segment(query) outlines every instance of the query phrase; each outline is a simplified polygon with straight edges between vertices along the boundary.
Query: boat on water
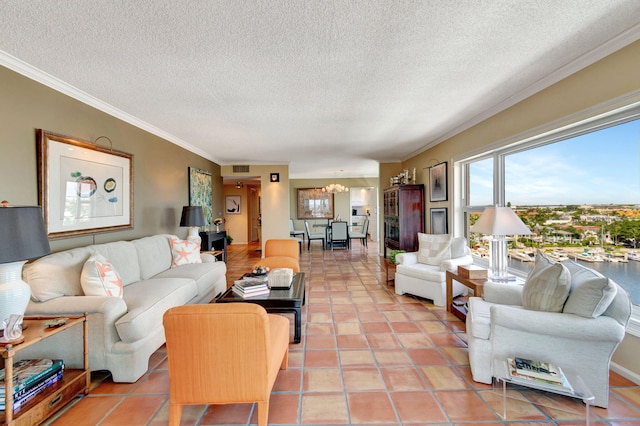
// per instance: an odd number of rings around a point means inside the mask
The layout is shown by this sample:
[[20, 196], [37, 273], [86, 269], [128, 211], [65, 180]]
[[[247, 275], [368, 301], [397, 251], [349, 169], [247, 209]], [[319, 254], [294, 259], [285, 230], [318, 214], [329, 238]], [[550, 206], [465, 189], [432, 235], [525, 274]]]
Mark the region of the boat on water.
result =
[[554, 251], [547, 253], [546, 253], [548, 257], [555, 261], [560, 262], [562, 262], [570, 259], [567, 253], [563, 250], [554, 250]]
[[627, 254], [627, 259], [629, 260], [640, 261], [640, 253], [636, 251], [629, 251]]
[[575, 259], [578, 260], [589, 262], [604, 262], [604, 258], [600, 255], [595, 253], [589, 252], [585, 252], [577, 254], [576, 253]]
[[603, 260], [606, 262], [614, 263], [618, 263], [622, 260], [621, 259], [612, 255], [607, 255], [603, 257]]
[[535, 254], [532, 252], [526, 252], [517, 250], [513, 250], [509, 252], [509, 256], [514, 259], [519, 260], [522, 262], [533, 262], [535, 259]]

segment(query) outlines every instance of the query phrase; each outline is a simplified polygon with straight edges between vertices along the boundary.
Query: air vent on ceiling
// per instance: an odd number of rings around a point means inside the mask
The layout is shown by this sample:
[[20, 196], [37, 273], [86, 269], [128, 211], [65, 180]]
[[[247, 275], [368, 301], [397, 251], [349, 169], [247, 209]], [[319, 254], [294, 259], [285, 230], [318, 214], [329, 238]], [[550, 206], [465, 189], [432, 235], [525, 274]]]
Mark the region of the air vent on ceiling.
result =
[[233, 165], [233, 172], [236, 173], [247, 173], [250, 171], [249, 168], [251, 166], [247, 165]]

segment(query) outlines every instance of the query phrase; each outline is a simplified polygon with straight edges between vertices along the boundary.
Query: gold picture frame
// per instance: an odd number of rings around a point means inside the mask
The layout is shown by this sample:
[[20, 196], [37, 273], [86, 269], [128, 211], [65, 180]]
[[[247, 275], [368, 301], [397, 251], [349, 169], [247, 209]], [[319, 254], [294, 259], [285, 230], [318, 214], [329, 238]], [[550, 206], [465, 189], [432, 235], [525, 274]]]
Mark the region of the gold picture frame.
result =
[[104, 147], [88, 142], [38, 129], [37, 134], [37, 143], [39, 202], [43, 209], [44, 219], [49, 239], [53, 239], [120, 230], [133, 229], [133, 155]]
[[297, 188], [297, 219], [332, 219], [334, 216], [334, 194], [325, 192], [317, 188]]

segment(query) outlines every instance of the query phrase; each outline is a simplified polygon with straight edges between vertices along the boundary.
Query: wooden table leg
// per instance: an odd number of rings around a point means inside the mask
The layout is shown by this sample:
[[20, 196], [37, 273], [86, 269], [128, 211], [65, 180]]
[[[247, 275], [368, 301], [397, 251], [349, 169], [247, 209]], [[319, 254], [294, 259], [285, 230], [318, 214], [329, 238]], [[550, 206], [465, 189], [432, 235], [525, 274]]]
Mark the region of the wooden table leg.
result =
[[453, 295], [452, 292], [453, 292], [452, 285], [452, 277], [449, 271], [447, 271], [446, 274], [446, 306], [447, 312], [452, 312]]

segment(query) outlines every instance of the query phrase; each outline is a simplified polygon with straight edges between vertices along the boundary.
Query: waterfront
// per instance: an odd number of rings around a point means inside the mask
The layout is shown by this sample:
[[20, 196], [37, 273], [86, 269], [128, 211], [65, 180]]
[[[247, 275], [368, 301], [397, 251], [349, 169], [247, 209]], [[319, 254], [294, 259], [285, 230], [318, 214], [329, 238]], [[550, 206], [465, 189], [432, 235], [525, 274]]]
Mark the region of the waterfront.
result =
[[[581, 265], [595, 270], [614, 281], [624, 288], [630, 293], [633, 305], [640, 305], [640, 261], [630, 261], [626, 263], [593, 262], [586, 262], [578, 260], [576, 262]], [[534, 262], [524, 262], [514, 259], [509, 259], [509, 267], [527, 273], [531, 270]]]

